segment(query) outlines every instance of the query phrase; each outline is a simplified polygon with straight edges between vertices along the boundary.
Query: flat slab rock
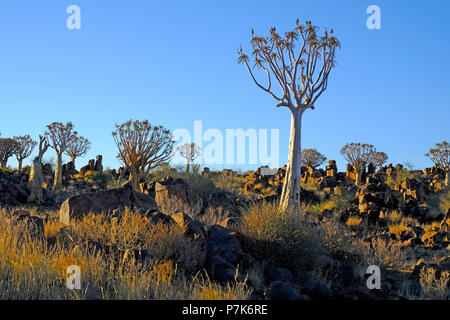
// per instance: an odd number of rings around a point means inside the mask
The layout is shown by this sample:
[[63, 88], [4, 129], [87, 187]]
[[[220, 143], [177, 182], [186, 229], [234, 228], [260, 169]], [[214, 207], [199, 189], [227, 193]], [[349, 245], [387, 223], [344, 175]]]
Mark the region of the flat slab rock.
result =
[[144, 211], [158, 208], [153, 197], [134, 191], [130, 184], [126, 184], [121, 187], [107, 190], [87, 193], [73, 196], [65, 200], [62, 204], [59, 210], [60, 222], [68, 226], [72, 220], [81, 218], [90, 213], [107, 213], [105, 214], [111, 213], [115, 210], [127, 207]]

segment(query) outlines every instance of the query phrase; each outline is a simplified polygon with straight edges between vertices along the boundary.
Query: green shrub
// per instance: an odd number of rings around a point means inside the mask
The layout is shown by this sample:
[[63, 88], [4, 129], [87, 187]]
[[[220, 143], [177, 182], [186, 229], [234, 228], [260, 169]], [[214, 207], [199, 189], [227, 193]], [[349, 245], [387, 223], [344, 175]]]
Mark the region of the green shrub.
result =
[[302, 270], [311, 270], [316, 265], [317, 259], [320, 254], [319, 240], [311, 230], [312, 225], [306, 222], [297, 210], [290, 208], [283, 212], [279, 208], [277, 202], [262, 202], [262, 203], [250, 205], [243, 217], [243, 222], [239, 228], [244, 240], [245, 251], [260, 261], [268, 261], [270, 264], [291, 269]]

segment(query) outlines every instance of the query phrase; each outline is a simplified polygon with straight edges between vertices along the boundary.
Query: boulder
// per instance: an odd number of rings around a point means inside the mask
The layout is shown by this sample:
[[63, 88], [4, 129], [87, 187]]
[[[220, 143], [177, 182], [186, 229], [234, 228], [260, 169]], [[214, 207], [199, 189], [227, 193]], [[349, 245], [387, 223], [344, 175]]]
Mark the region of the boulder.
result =
[[242, 265], [242, 262], [245, 256], [240, 243], [237, 239], [234, 232], [219, 225], [213, 225], [208, 230], [208, 237], [206, 243], [206, 254], [205, 265], [206, 269], [211, 276], [220, 281], [230, 281], [234, 280], [234, 276], [238, 265]]
[[144, 215], [145, 216], [154, 224], [160, 223], [165, 224], [170, 224], [175, 223], [175, 222], [171, 216], [163, 214], [163, 213], [155, 209], [150, 209], [152, 210], [148, 210]]
[[101, 172], [103, 172], [102, 157], [102, 155], [97, 155], [94, 167], [94, 171]]
[[89, 213], [105, 213], [110, 214], [114, 211], [128, 207], [132, 209], [148, 210], [158, 208], [153, 198], [147, 195], [134, 191], [130, 183], [128, 182], [121, 187], [102, 191], [93, 192], [72, 196], [63, 202], [59, 210], [60, 221], [67, 226], [74, 219], [78, 219]]
[[0, 182], [0, 200], [6, 204], [15, 205], [19, 203], [26, 203], [28, 198], [28, 192], [25, 190], [26, 189], [19, 184], [17, 184], [7, 180], [3, 182]]
[[225, 228], [234, 229], [241, 223], [241, 219], [236, 217], [228, 217], [223, 221], [219, 224]]
[[326, 167], [326, 176], [332, 177], [336, 177], [337, 173], [337, 168], [336, 161], [334, 160], [329, 160], [329, 164]]
[[44, 226], [43, 219], [35, 216], [31, 216], [29, 212], [25, 210], [21, 210], [15, 212], [10, 220], [11, 226], [14, 227], [18, 227], [18, 231], [19, 237], [28, 237], [28, 236], [32, 239], [38, 239], [44, 237]]
[[205, 236], [205, 232], [201, 223], [193, 219], [184, 213], [180, 212], [171, 215], [171, 217], [176, 223], [179, 226], [184, 230], [184, 234], [191, 237], [195, 238], [195, 237], [203, 239]]
[[206, 204], [206, 208], [211, 208], [215, 216], [227, 218], [230, 217], [238, 217], [242, 215], [237, 205], [235, 200], [227, 193], [222, 191], [212, 192]]
[[267, 268], [264, 273], [266, 281], [269, 283], [277, 281], [293, 281], [294, 277], [292, 273], [287, 269], [281, 268]]
[[270, 300], [299, 300], [300, 296], [296, 289], [295, 285], [289, 282], [281, 281], [276, 281], [272, 283], [271, 283], [268, 289], [267, 294], [267, 298]]
[[90, 161], [89, 159], [88, 165], [84, 166], [81, 168], [79, 173], [81, 176], [85, 176], [88, 171], [95, 171], [95, 160], [91, 159]]
[[169, 177], [164, 180], [156, 182], [155, 185], [155, 200], [158, 205], [162, 205], [166, 203], [172, 199], [176, 199], [189, 206], [193, 205], [193, 199], [191, 191], [188, 184], [182, 179], [174, 179], [173, 177]]
[[68, 180], [73, 176], [79, 173], [76, 171], [74, 163], [71, 161], [62, 166], [62, 175], [64, 179]]

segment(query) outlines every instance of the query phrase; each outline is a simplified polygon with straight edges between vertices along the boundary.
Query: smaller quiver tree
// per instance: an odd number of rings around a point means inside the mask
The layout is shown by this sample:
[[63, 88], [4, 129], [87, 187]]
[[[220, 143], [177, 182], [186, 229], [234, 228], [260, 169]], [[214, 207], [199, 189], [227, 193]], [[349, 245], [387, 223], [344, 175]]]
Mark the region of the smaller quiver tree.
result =
[[45, 136], [39, 136], [39, 151], [37, 156], [33, 159], [30, 172], [29, 179], [28, 187], [30, 191], [30, 194], [28, 198], [28, 202], [32, 202], [36, 201], [43, 202], [42, 181], [43, 183], [42, 174], [42, 160], [44, 155], [47, 150], [49, 145], [47, 140], [46, 140]]
[[194, 162], [201, 154], [201, 149], [197, 144], [193, 143], [187, 143], [178, 147], [181, 156], [186, 159], [186, 172], [190, 172], [190, 164]]
[[17, 148], [15, 152], [15, 155], [18, 162], [18, 171], [22, 171], [22, 164], [24, 159], [28, 158], [31, 154], [34, 148], [37, 144], [37, 142], [31, 139], [32, 138], [28, 135], [23, 135], [25, 136], [18, 136], [13, 138], [17, 143]]
[[436, 166], [442, 169], [445, 173], [445, 185], [448, 186], [449, 184], [450, 157], [450, 146], [448, 142], [444, 141], [441, 143], [436, 143], [435, 148], [431, 148], [427, 154], [426, 155]]
[[174, 142], [170, 130], [166, 129], [162, 126], [152, 126], [147, 120], [141, 121], [134, 121], [130, 120], [119, 125], [116, 124], [116, 129], [112, 134], [115, 142], [118, 148], [118, 153], [117, 158], [123, 163], [130, 173], [129, 179], [132, 183], [134, 188], [137, 190], [141, 179], [145, 173], [157, 167], [161, 164], [170, 160], [172, 155]]
[[355, 186], [361, 186], [362, 182], [362, 176], [364, 172], [367, 165], [371, 162], [373, 162], [373, 158], [376, 152], [376, 150], [374, 146], [370, 144], [353, 143], [349, 143], [341, 149], [341, 153], [344, 157], [352, 166], [356, 172]]

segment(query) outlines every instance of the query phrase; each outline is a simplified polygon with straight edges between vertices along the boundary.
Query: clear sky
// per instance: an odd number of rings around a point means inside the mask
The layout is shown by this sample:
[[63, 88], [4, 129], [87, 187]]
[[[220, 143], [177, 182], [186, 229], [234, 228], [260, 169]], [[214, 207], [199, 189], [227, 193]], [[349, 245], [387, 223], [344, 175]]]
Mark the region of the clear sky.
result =
[[[99, 154], [103, 154], [105, 166], [118, 167], [115, 145], [111, 134], [115, 124], [131, 119], [149, 119], [152, 124], [161, 124], [170, 129], [185, 128], [192, 131], [194, 120], [202, 120], [203, 128], [230, 129], [280, 129], [280, 162], [285, 163], [287, 156], [290, 116], [286, 109], [276, 109], [274, 100], [254, 85], [243, 65], [238, 65], [236, 50], [240, 44], [249, 52], [250, 29], [254, 28], [257, 34], [266, 35], [271, 25], [281, 32], [293, 29], [297, 16], [302, 21], [308, 19], [322, 29], [332, 27], [343, 45], [337, 56], [337, 67], [331, 73], [327, 90], [316, 103], [316, 109], [307, 111], [303, 116], [302, 143], [304, 148], [316, 148], [330, 159], [337, 159], [339, 170], [345, 170], [345, 161], [338, 151], [348, 142], [366, 142], [387, 153], [393, 163], [412, 162], [417, 169], [433, 165], [423, 156], [434, 143], [450, 139], [450, 44], [449, 29], [450, 1], [440, 0], [415, 1], [397, 0], [295, 1], [235, 0], [220, 1], [86, 0], [56, 0], [0, 1], [0, 130], [2, 137], [29, 134], [35, 139], [44, 132], [46, 125], [54, 121], [72, 121], [78, 132], [92, 141], [92, 148], [88, 155], [77, 161], [79, 166]], [[81, 8], [81, 30], [70, 30], [66, 27], [67, 7], [73, 3]], [[381, 8], [381, 30], [368, 30], [366, 8], [373, 3]], [[54, 155], [51, 150], [44, 156], [48, 159]], [[244, 170], [258, 165], [242, 165]], [[16, 162], [11, 159], [9, 164], [15, 166]]]

